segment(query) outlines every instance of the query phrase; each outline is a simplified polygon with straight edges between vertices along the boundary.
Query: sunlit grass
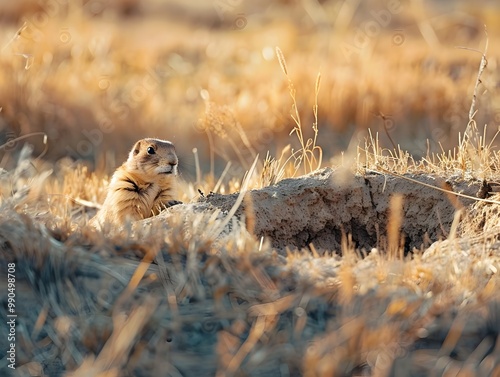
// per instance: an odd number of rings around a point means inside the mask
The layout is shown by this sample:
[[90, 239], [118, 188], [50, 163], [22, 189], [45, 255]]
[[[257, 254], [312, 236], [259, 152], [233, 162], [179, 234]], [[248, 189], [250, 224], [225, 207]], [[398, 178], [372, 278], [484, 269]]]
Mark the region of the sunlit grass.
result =
[[[34, 29], [31, 25], [35, 13], [25, 15], [27, 27], [16, 37], [23, 21], [3, 27], [0, 42], [1, 85], [10, 89], [0, 94], [5, 131], [17, 136], [32, 131], [48, 131], [50, 146], [47, 157], [56, 159], [67, 155], [100, 164], [109, 174], [138, 137], [155, 136], [173, 141], [189, 160], [194, 145], [202, 156], [204, 172], [222, 171], [230, 159], [233, 163], [228, 179], [242, 172], [233, 170], [240, 164], [247, 170], [257, 152], [263, 157], [269, 149], [276, 157], [290, 141], [288, 134], [296, 127], [298, 139], [290, 144], [293, 150], [304, 149], [300, 142], [324, 137], [329, 141], [321, 145], [327, 159], [347, 147], [349, 137], [337, 138], [336, 133], [358, 134], [369, 126], [375, 131], [384, 132], [377, 114], [388, 114], [394, 127], [388, 131], [402, 149], [425, 157], [428, 149], [437, 154], [442, 143], [445, 151], [455, 145], [449, 140], [464, 129], [471, 92], [471, 78], [477, 71], [477, 54], [455, 46], [480, 49], [485, 40], [481, 29], [467, 39], [454, 40], [447, 34], [439, 34], [443, 45], [437, 50], [428, 46], [420, 34], [412, 29], [404, 29], [404, 43], [398, 47], [392, 41], [394, 31], [383, 28], [370, 47], [348, 59], [342, 51], [342, 46], [353, 42], [353, 33], [334, 32], [328, 39], [321, 30], [314, 29], [306, 42], [294, 29], [293, 22], [276, 22], [257, 27], [250, 21], [244, 30], [212, 29], [204, 24], [191, 26], [181, 19], [168, 23], [168, 33], [146, 6], [144, 16], [124, 20], [128, 28], [121, 28], [112, 18], [112, 13], [95, 16], [72, 5], [68, 10], [63, 7], [44, 25]], [[498, 75], [496, 70], [498, 45], [497, 30], [491, 25], [489, 64], [482, 81], [481, 111], [475, 116], [481, 130], [484, 123], [489, 123], [489, 132], [495, 132]], [[287, 60], [288, 76], [283, 81], [274, 47], [279, 46]], [[294, 119], [290, 117], [290, 95], [293, 91], [298, 94], [292, 112]], [[392, 146], [384, 135], [380, 141], [383, 147]], [[318, 72], [321, 72], [321, 94], [315, 93], [319, 87]], [[322, 128], [322, 132], [309, 128], [310, 123]], [[412, 16], [403, 12], [400, 23]], [[334, 12], [332, 4], [328, 4], [325, 11]], [[364, 23], [352, 23], [353, 31]], [[294, 90], [285, 90], [291, 81]], [[68, 134], [67, 129], [78, 130]]]
[[[55, 16], [37, 33], [14, 22], [0, 32], [0, 86], [9, 90], [0, 91], [0, 251], [4, 260], [16, 259], [23, 291], [18, 293], [40, 311], [34, 331], [23, 333], [23, 368], [41, 368], [40, 350], [55, 343], [63, 353], [66, 371], [79, 375], [123, 375], [139, 365], [141, 372], [181, 374], [182, 368], [206, 368], [221, 375], [276, 367], [281, 373], [313, 376], [362, 374], [389, 375], [391, 362], [410, 351], [412, 344], [426, 338], [429, 323], [443, 323], [442, 336], [462, 334], [461, 317], [470, 313], [487, 323], [492, 334], [498, 334], [498, 256], [494, 244], [497, 234], [461, 241], [457, 217], [448, 240], [435, 243], [430, 249], [403, 255], [403, 199], [391, 197], [387, 245], [374, 245], [372, 250], [358, 250], [350, 234], [341, 234], [340, 250], [287, 250], [279, 256], [266, 239], [257, 239], [252, 233], [256, 219], [250, 191], [334, 165], [361, 176], [374, 173], [385, 175], [433, 174], [497, 182], [500, 156], [496, 147], [498, 88], [498, 30], [489, 30], [488, 66], [475, 84], [481, 55], [454, 47], [459, 42], [436, 29], [443, 44], [439, 50], [429, 47], [417, 30], [407, 27], [403, 44], [395, 47], [391, 28], [385, 29], [363, 54], [347, 61], [338, 46], [351, 35], [334, 29], [328, 53], [321, 42], [326, 34], [297, 16], [312, 32], [304, 37], [278, 6], [277, 21], [255, 25], [250, 12], [245, 30], [230, 29], [230, 22], [216, 19], [217, 27], [206, 26], [212, 19], [188, 6], [195, 21], [172, 20], [168, 34], [153, 12], [122, 19], [114, 10], [97, 16], [72, 5]], [[182, 166], [178, 200], [191, 204], [213, 192], [220, 194], [240, 193], [235, 205], [226, 212], [175, 214], [161, 222], [105, 234], [85, 226], [104, 200], [111, 173], [122, 162], [134, 141], [145, 136], [161, 137], [175, 142]], [[430, 369], [451, 358], [450, 339], [439, 339], [439, 356], [429, 356]], [[484, 46], [482, 30], [462, 44]], [[232, 214], [243, 205], [245, 224], [232, 222]], [[336, 139], [346, 129], [355, 135], [343, 145]], [[468, 112], [474, 91], [478, 96], [472, 117]], [[333, 15], [335, 2], [326, 1], [323, 9]], [[419, 142], [416, 153], [408, 148], [410, 139]], [[22, 147], [27, 140], [36, 146], [34, 152]], [[479, 355], [488, 344], [486, 339], [475, 351]], [[300, 5], [285, 5], [301, 15]], [[127, 2], [113, 2], [122, 12]], [[406, 12], [398, 22], [413, 16]]]

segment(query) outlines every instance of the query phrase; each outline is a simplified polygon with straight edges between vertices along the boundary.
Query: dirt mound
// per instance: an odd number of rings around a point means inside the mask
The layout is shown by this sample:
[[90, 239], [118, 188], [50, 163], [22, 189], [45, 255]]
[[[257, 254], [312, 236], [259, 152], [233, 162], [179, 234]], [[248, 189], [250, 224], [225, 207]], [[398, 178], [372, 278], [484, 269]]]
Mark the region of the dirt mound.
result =
[[[384, 249], [386, 245], [386, 231], [391, 197], [398, 192], [404, 197], [402, 233], [405, 239], [405, 252], [427, 246], [434, 241], [447, 237], [456, 209], [446, 193], [393, 176], [369, 174], [363, 176], [350, 174], [344, 171], [327, 168], [302, 177], [284, 180], [275, 185], [250, 192], [235, 215], [240, 219], [251, 219], [253, 230], [257, 237], [266, 236], [277, 250], [283, 251], [288, 247], [292, 249], [308, 247], [311, 243], [319, 250], [340, 250], [342, 233], [350, 234], [357, 248], [369, 250], [375, 247]], [[407, 177], [425, 184], [441, 188], [446, 182], [448, 190], [474, 196], [480, 187], [480, 181], [467, 181], [451, 177], [445, 182], [441, 177], [425, 174], [412, 174]], [[237, 194], [227, 195], [210, 194], [193, 207], [203, 211], [218, 208], [227, 213], [236, 201]], [[460, 205], [470, 205], [473, 201], [459, 198]]]

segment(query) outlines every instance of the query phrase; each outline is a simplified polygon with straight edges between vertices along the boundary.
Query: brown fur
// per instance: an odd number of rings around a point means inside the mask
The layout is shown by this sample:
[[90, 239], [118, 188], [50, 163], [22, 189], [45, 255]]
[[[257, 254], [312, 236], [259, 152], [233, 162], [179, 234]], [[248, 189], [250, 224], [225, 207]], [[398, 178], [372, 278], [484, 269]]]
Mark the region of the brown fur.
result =
[[163, 209], [177, 203], [175, 195], [178, 159], [172, 142], [149, 138], [138, 140], [130, 152], [127, 161], [118, 168], [113, 175], [106, 198], [101, 209], [91, 221], [91, 225], [98, 227], [106, 223], [111, 223], [115, 225], [122, 225], [128, 221], [134, 221], [150, 217], [157, 214]]

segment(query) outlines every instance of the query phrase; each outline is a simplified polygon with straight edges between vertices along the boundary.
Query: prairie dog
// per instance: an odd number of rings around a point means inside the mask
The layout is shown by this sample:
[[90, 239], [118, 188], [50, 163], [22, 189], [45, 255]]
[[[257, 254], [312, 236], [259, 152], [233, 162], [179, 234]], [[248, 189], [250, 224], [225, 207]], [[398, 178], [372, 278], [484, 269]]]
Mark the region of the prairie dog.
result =
[[89, 223], [94, 226], [100, 228], [103, 224], [108, 223], [115, 225], [122, 225], [129, 221], [135, 221], [150, 217], [157, 214], [164, 208], [180, 203], [175, 200], [176, 191], [178, 159], [174, 146], [171, 142], [152, 138], [146, 138], [136, 142], [130, 152], [126, 161], [113, 174], [103, 206]]

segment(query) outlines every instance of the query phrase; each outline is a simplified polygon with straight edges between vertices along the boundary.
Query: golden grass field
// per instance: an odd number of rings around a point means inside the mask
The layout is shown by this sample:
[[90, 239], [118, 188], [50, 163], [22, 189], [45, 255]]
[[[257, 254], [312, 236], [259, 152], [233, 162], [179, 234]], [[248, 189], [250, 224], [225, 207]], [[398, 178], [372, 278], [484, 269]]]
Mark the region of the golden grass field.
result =
[[[412, 0], [322, 0], [273, 1], [211, 0], [187, 5], [179, 0], [6, 1], [0, 4], [0, 269], [3, 323], [0, 327], [0, 375], [22, 376], [500, 376], [500, 262], [498, 202], [500, 159], [496, 138], [500, 125], [500, 7], [495, 1], [455, 2]], [[152, 220], [107, 233], [88, 228], [87, 223], [103, 201], [112, 172], [122, 163], [135, 141], [145, 137], [168, 139], [176, 145], [180, 162], [179, 199], [185, 203]], [[294, 234], [290, 243], [278, 235], [303, 219], [329, 218], [322, 229]], [[15, 304], [15, 352], [12, 352], [8, 310]], [[277, 210], [267, 208], [268, 192], [279, 198]], [[317, 181], [328, 173], [333, 177], [324, 189]], [[431, 207], [425, 217], [427, 203], [441, 203], [446, 213]], [[271, 231], [261, 224], [281, 216]], [[365, 183], [369, 188], [369, 200], [359, 193]], [[427, 230], [412, 236], [409, 248], [410, 228]]]

